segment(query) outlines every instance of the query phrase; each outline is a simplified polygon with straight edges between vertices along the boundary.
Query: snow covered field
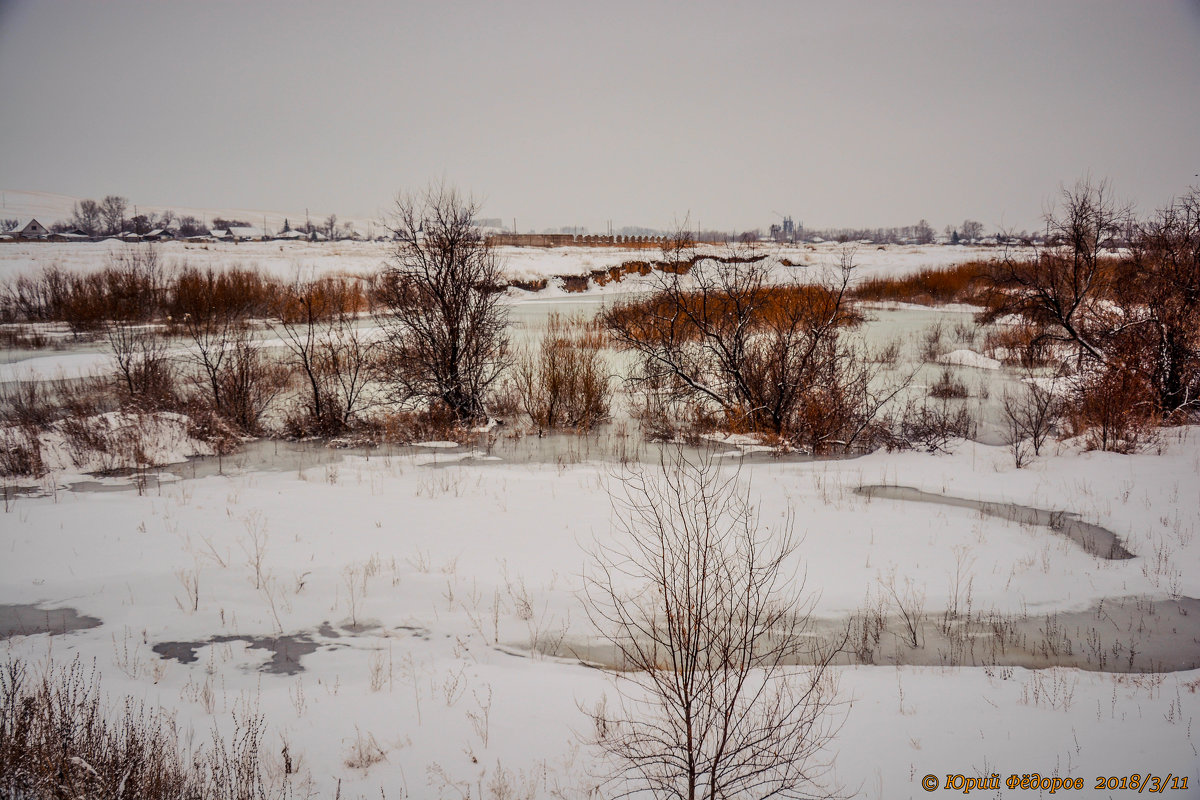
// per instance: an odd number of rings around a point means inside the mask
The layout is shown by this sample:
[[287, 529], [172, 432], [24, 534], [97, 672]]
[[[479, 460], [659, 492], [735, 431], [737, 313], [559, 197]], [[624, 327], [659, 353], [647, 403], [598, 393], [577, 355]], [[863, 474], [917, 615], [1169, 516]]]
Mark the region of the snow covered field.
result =
[[[267, 241], [234, 243], [222, 242], [204, 243], [166, 242], [156, 245], [165, 263], [220, 268], [234, 264], [256, 266], [273, 275], [284, 277], [328, 273], [365, 274], [378, 269], [392, 252], [389, 243], [344, 241], [320, 243]], [[531, 279], [564, 275], [581, 275], [632, 260], [653, 260], [661, 257], [659, 250], [598, 247], [533, 248], [504, 246], [498, 249], [508, 275], [515, 279]], [[53, 264], [69, 269], [85, 271], [104, 267], [107, 253], [134, 246], [114, 240], [81, 243], [41, 243], [19, 242], [0, 245], [0, 281]], [[854, 253], [862, 278], [877, 274], [901, 274], [927, 267], [947, 266], [965, 261], [994, 259], [1001, 253], [994, 247], [892, 245], [884, 247], [860, 244]], [[766, 246], [770, 254], [801, 264], [836, 264], [843, 246], [833, 242], [818, 245]], [[715, 246], [702, 252], [720, 253], [725, 249]]]
[[[319, 789], [348, 796], [458, 796], [451, 783], [475, 797], [498, 780], [537, 787], [537, 797], [589, 786], [595, 754], [577, 744], [590, 723], [582, 711], [612, 689], [609, 676], [570, 657], [595, 639], [578, 593], [591, 541], [615, 536], [607, 490], [622, 470], [616, 463], [518, 465], [430, 446], [390, 455], [350, 455], [286, 473], [228, 459], [221, 474], [163, 483], [149, 491], [61, 491], [12, 499], [4, 516], [0, 603], [72, 607], [103, 624], [61, 636], [19, 635], [4, 640], [4, 653], [39, 663], [95, 659], [108, 693], [133, 695], [167, 707], [202, 741], [213, 724], [228, 727], [237, 708], [264, 712], [271, 730], [268, 751], [288, 750]], [[798, 553], [819, 618], [839, 618], [858, 609], [892, 572], [924, 589], [927, 615], [938, 616], [967, 583], [975, 612], [1036, 615], [1093, 608], [1104, 598], [1139, 596], [1168, 618], [1176, 597], [1200, 597], [1200, 429], [1179, 429], [1162, 433], [1161, 455], [1081, 454], [1065, 443], [1027, 469], [1015, 470], [1005, 449], [962, 442], [952, 455], [878, 453], [855, 460], [804, 462], [753, 461], [741, 466], [765, 526], [777, 525], [790, 509], [805, 540]], [[847, 666], [839, 668], [843, 725], [832, 751], [843, 787], [873, 798], [918, 797], [923, 775], [1014, 773], [1094, 777], [1135, 772], [1199, 776], [1194, 729], [1200, 671], [1130, 675], [1060, 668]], [[902, 484], [934, 492], [1073, 512], [1118, 534], [1135, 559], [1098, 559], [1048, 527], [1017, 524], [963, 509], [866, 498], [853, 491], [863, 484]], [[1200, 656], [1196, 641], [1179, 641], [1181, 650]]]
[[[268, 760], [281, 778], [284, 746], [297, 769], [289, 781], [346, 797], [534, 797], [583, 797], [607, 768], [587, 746], [590, 708], [614, 686], [604, 655], [579, 593], [592, 542], [616, 538], [609, 492], [622, 475], [624, 421], [594, 438], [500, 439], [491, 449], [431, 443], [413, 448], [351, 453], [261, 441], [235, 456], [209, 457], [159, 474], [91, 479], [51, 442], [56, 472], [32, 492], [7, 492], [0, 533], [0, 652], [36, 664], [95, 663], [110, 697], [132, 696], [171, 710], [194, 743], [254, 712], [266, 716]], [[923, 797], [922, 776], [1032, 774], [1082, 777], [1090, 797], [1097, 777], [1170, 772], [1200, 786], [1194, 718], [1200, 707], [1200, 520], [1200, 428], [1176, 428], [1136, 456], [1081, 452], [1078, 442], [1054, 442], [1025, 469], [1016, 470], [1007, 448], [959, 441], [948, 455], [880, 452], [849, 460], [776, 460], [739, 440], [722, 441], [728, 470], [739, 469], [768, 528], [792, 516], [804, 540], [793, 563], [824, 632], [878, 607], [890, 620], [872, 663], [837, 666], [841, 703], [830, 722], [842, 726], [829, 752], [841, 788], [868, 798]], [[861, 334], [873, 347], [901, 337], [910, 363], [931, 325], [947, 330], [941, 362], [922, 367], [913, 388], [922, 393], [945, 367], [968, 384], [977, 416], [985, 420], [1016, 375], [953, 330], [969, 308], [876, 307]], [[387, 257], [386, 245], [354, 244], [174, 245], [162, 247], [167, 263], [257, 265], [274, 273], [372, 271]], [[1066, 535], [1063, 523], [1014, 522], [973, 509], [864, 496], [860, 486], [903, 485], [940, 495], [1069, 513], [1114, 533], [1133, 558], [1094, 556]], [[68, 350], [9, 353], [0, 366], [0, 383], [109, 370], [111, 357], [96, 343]], [[506, 249], [510, 275], [523, 277], [575, 274], [649, 254], [645, 251]], [[561, 289], [511, 296], [516, 337], [532, 337], [551, 310], [594, 309], [636, 281], [565, 296]], [[53, 262], [81, 271], [102, 265], [109, 244], [0, 246], [0, 278]], [[858, 251], [863, 273], [896, 272], [995, 255], [995, 251], [942, 247]], [[922, 596], [925, 646], [908, 648], [887, 587]], [[29, 607], [72, 609], [100, 624], [50, 636]], [[169, 418], [156, 460], [179, 461], [198, 449]], [[816, 265], [836, 262], [833, 246], [772, 254]], [[934, 631], [953, 607], [958, 650]], [[633, 455], [652, 462], [654, 450], [638, 440]], [[1181, 671], [1151, 671], [1169, 658]]]

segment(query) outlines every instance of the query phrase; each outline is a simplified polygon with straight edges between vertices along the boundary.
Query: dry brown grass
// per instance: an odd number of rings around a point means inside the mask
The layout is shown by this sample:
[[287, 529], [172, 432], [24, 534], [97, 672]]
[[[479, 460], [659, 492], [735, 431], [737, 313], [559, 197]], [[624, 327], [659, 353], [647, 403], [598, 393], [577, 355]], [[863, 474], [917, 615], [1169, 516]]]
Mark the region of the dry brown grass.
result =
[[292, 795], [286, 783], [271, 785], [261, 756], [265, 726], [260, 715], [235, 715], [234, 735], [228, 742], [214, 732], [210, 745], [187, 752], [173, 716], [128, 698], [113, 712], [101, 697], [99, 673], [85, 670], [78, 658], [66, 668], [52, 665], [35, 678], [23, 662], [13, 660], [0, 667], [0, 771], [8, 798], [136, 797], [146, 800], [200, 800], [204, 798], [282, 798]]
[[683, 340], [694, 341], [702, 335], [698, 322], [717, 324], [724, 319], [732, 320], [748, 314], [748, 324], [755, 330], [790, 328], [793, 320], [799, 317], [817, 319], [837, 317], [839, 327], [854, 326], [863, 320], [862, 315], [852, 308], [838, 307], [839, 298], [825, 287], [818, 285], [790, 285], [786, 286], [768, 286], [754, 292], [754, 297], [732, 297], [728, 294], [691, 292], [674, 296], [656, 295], [649, 298], [629, 301], [613, 306], [605, 315], [606, 325], [628, 331], [637, 338], [647, 338], [659, 334], [665, 321], [671, 321], [671, 334]]
[[524, 410], [534, 424], [543, 429], [570, 428], [581, 430], [589, 429], [609, 418], [612, 394], [612, 383], [607, 362], [600, 352], [607, 341], [598, 320], [552, 314], [547, 323], [547, 329], [537, 351], [526, 351], [519, 356], [515, 368], [515, 384]]
[[936, 305], [952, 303], [964, 303], [981, 306], [985, 305], [986, 287], [985, 278], [990, 268], [990, 262], [973, 261], [946, 268], [927, 268], [912, 274], [896, 277], [876, 277], [862, 281], [854, 287], [852, 294], [857, 300], [880, 302], [904, 302], [925, 305]]

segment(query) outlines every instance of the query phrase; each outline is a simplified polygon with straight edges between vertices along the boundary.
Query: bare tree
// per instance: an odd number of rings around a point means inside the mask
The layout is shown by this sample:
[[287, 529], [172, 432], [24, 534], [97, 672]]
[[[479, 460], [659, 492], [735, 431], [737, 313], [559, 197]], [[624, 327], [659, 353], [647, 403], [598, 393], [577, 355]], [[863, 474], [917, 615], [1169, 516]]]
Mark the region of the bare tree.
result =
[[400, 402], [419, 402], [431, 408], [439, 405], [460, 421], [483, 418], [488, 392], [508, 363], [507, 313], [498, 290], [502, 279], [500, 260], [473, 222], [480, 208], [478, 201], [444, 185], [432, 185], [418, 195], [398, 196], [389, 226], [396, 239], [395, 251], [380, 280], [379, 295], [383, 305], [381, 320], [388, 351], [387, 369]]
[[179, 220], [179, 224], [178, 231], [180, 236], [188, 237], [206, 234], [208, 231], [201, 221], [193, 216], [189, 215], [184, 215]]
[[1105, 343], [1122, 323], [1112, 318], [1101, 301], [1110, 293], [1111, 271], [1104, 269], [1102, 259], [1103, 243], [1122, 229], [1129, 214], [1128, 208], [1117, 204], [1107, 180], [1096, 183], [1083, 178], [1071, 189], [1063, 188], [1059, 206], [1046, 213], [1047, 246], [1038, 250], [1031, 259], [1009, 253], [992, 268], [991, 279], [995, 291], [981, 319], [987, 324], [1009, 314], [1021, 315], [1039, 327], [1039, 333], [1033, 343], [1053, 342], [1074, 343], [1083, 357], [1105, 362]]
[[126, 198], [120, 196], [110, 195], [104, 198], [100, 206], [100, 212], [104, 225], [106, 234], [120, 234], [123, 229], [128, 202]]
[[918, 244], [930, 244], [934, 241], [935, 233], [933, 229], [925, 219], [921, 219], [914, 228], [913, 234], [915, 239]]
[[967, 219], [961, 225], [961, 237], [969, 242], [977, 241], [983, 238], [984, 230], [983, 224], [975, 220]]
[[645, 790], [657, 797], [694, 798], [828, 796], [829, 762], [821, 756], [839, 728], [829, 711], [836, 701], [836, 685], [827, 666], [843, 642], [819, 648], [807, 634], [812, 603], [798, 600], [803, 585], [788, 569], [797, 545], [790, 518], [779, 530], [763, 530], [737, 473], [719, 469], [713, 457], [688, 458], [678, 449], [665, 455], [660, 470], [636, 470], [623, 476], [614, 495], [620, 543], [595, 545], [595, 570], [586, 581], [589, 615], [618, 654], [618, 699], [614, 709], [605, 702], [592, 713], [597, 746], [617, 762], [611, 796], [628, 796]]
[[102, 214], [100, 205], [96, 201], [89, 199], [85, 199], [76, 204], [73, 209], [72, 224], [77, 228], [89, 236], [96, 236], [101, 231]]
[[[1063, 192], [1058, 206], [1047, 213], [1047, 242], [1030, 257], [1007, 257], [992, 269], [992, 290], [981, 319], [986, 323], [1010, 314], [1021, 316], [1033, 333], [1026, 344], [1027, 351], [1049, 348], [1064, 357], [1074, 353], [1073, 418], [1084, 427], [1104, 427], [1099, 440], [1104, 448], [1129, 444], [1123, 434], [1156, 419], [1194, 414], [1200, 406], [1200, 262], [1200, 192], [1194, 191], [1160, 211], [1153, 221], [1133, 226], [1128, 207], [1117, 203], [1107, 182], [1084, 179]], [[1128, 251], [1114, 249], [1128, 238]]]

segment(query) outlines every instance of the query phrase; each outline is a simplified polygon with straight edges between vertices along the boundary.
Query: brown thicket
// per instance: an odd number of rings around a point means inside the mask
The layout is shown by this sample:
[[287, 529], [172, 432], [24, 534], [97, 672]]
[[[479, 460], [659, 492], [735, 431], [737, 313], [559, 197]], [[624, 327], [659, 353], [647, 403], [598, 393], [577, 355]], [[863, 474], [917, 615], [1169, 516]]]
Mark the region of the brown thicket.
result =
[[[767, 262], [750, 258], [696, 261], [687, 271], [657, 271], [654, 291], [649, 297], [616, 304], [603, 318], [618, 346], [638, 356], [632, 383], [650, 396], [649, 406], [683, 405], [685, 417], [721, 416], [725, 427], [788, 438], [817, 452], [847, 451], [865, 441], [882, 407], [900, 388], [881, 389], [875, 380], [880, 366], [842, 335], [862, 320], [848, 293], [854, 269], [852, 252], [846, 251], [839, 266], [817, 284], [780, 286], [772, 281]], [[686, 251], [679, 247], [663, 254], [681, 264], [693, 262]]]
[[0, 321], [65, 322], [75, 334], [99, 330], [110, 322], [178, 321], [198, 308], [235, 317], [267, 316], [284, 283], [256, 269], [236, 266], [221, 270], [200, 270], [185, 263], [168, 270], [154, 245], [125, 246], [109, 254], [102, 269], [88, 273], [67, 270], [53, 263], [35, 273], [18, 276], [6, 283], [0, 294]]
[[[1072, 362], [1077, 375], [1068, 411], [1078, 430], [1098, 429], [1093, 443], [1104, 450], [1128, 448], [1140, 429], [1160, 419], [1192, 417], [1200, 407], [1200, 191], [1195, 190], [1159, 212], [1152, 221], [1134, 226], [1128, 208], [1117, 203], [1107, 182], [1084, 180], [1063, 191], [1058, 206], [1047, 214], [1048, 244], [1029, 257], [1006, 257], [992, 266], [988, 304], [979, 319], [987, 324], [1015, 314], [1030, 330], [1025, 342], [1028, 363], [1044, 358], [1048, 351]], [[1118, 251], [1115, 246], [1126, 239], [1129, 247]]]

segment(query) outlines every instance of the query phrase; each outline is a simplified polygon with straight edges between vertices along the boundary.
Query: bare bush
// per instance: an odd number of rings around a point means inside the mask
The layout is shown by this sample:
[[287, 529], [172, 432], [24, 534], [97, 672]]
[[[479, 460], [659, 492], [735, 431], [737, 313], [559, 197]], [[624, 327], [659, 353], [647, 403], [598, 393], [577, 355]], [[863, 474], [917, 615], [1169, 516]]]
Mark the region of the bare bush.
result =
[[940, 399], [960, 399], [968, 397], [969, 391], [964, 382], [960, 379], [949, 369], [944, 368], [938, 379], [929, 389], [929, 396]]
[[605, 323], [619, 346], [639, 357], [632, 384], [659, 396], [661, 404], [690, 404], [694, 416], [720, 415], [728, 429], [754, 431], [804, 442], [815, 452], [849, 451], [895, 389], [880, 396], [872, 382], [877, 370], [865, 353], [849, 344], [841, 333], [862, 320], [851, 304], [848, 292], [854, 269], [852, 252], [844, 251], [840, 266], [826, 274], [821, 282], [803, 285], [775, 285], [765, 260], [748, 256], [718, 260], [694, 258], [687, 243], [678, 238], [663, 251], [667, 265], [655, 273], [656, 287], [650, 298], [618, 304], [605, 314]]
[[178, 322], [190, 345], [185, 359], [194, 366], [193, 382], [209, 410], [246, 432], [256, 432], [259, 427], [259, 421], [271, 401], [287, 383], [288, 375], [286, 368], [268, 358], [233, 304], [205, 305], [203, 293], [197, 293], [184, 307], [191, 307]]
[[923, 625], [926, 616], [925, 611], [926, 591], [922, 588], [917, 586], [910, 576], [906, 576], [901, 586], [897, 584], [896, 573], [894, 567], [886, 577], [879, 578], [880, 585], [890, 600], [890, 605], [895, 608], [903, 630], [906, 644], [913, 648], [918, 648], [921, 644]]
[[337, 433], [349, 428], [366, 404], [366, 390], [375, 368], [378, 344], [358, 327], [358, 313], [366, 309], [367, 298], [354, 281], [333, 277], [297, 282], [279, 298], [276, 306], [274, 327], [282, 339], [293, 364], [304, 379], [306, 397], [303, 417], [290, 421], [290, 426], [296, 434], [319, 433]]
[[101, 699], [99, 677], [94, 669], [88, 674], [78, 659], [65, 668], [51, 664], [38, 678], [31, 678], [24, 662], [13, 660], [0, 667], [0, 776], [4, 776], [6, 797], [23, 798], [134, 797], [150, 800], [261, 800], [291, 796], [288, 785], [269, 785], [260, 755], [265, 730], [261, 717], [251, 714], [235, 715], [233, 736], [227, 742], [214, 730], [210, 745], [189, 753], [183, 749], [173, 716], [127, 699], [116, 717], [110, 714]]
[[1023, 467], [1031, 451], [1034, 456], [1040, 455], [1041, 449], [1052, 430], [1060, 413], [1061, 402], [1057, 394], [1057, 378], [1041, 379], [1027, 372], [1021, 389], [1016, 392], [1004, 391], [1003, 408], [1008, 435], [1008, 442], [1017, 468]]
[[892, 445], [917, 447], [932, 452], [946, 452], [949, 444], [952, 440], [970, 438], [975, 433], [975, 423], [967, 407], [944, 399], [935, 401], [910, 402], [900, 415], [898, 430], [899, 440]]
[[175, 374], [168, 355], [167, 340], [151, 327], [116, 322], [107, 324], [105, 335], [117, 366], [117, 380], [120, 391], [128, 398], [145, 402], [153, 406], [169, 405], [175, 395]]
[[604, 343], [603, 335], [595, 324], [581, 317], [566, 318], [553, 314], [548, 319], [545, 334], [536, 353], [527, 351], [518, 356], [514, 377], [523, 408], [533, 422], [541, 428], [565, 428], [587, 429], [609, 418], [612, 390], [608, 364], [600, 351]]
[[[823, 795], [830, 764], [820, 756], [837, 731], [828, 714], [837, 690], [827, 667], [841, 644], [822, 649], [807, 635], [812, 605], [794, 593], [802, 589], [786, 566], [797, 547], [790, 520], [780, 529], [764, 531], [736, 474], [721, 471], [713, 458], [689, 459], [678, 449], [665, 456], [660, 469], [625, 473], [614, 496], [623, 544], [596, 544], [595, 571], [586, 581], [589, 616], [620, 656], [619, 701], [614, 709], [603, 705], [592, 711], [597, 746], [617, 761], [620, 772], [611, 778], [622, 796], [644, 790], [660, 797], [810, 797]], [[793, 666], [804, 660], [812, 667]]]
[[286, 367], [274, 361], [267, 356], [260, 342], [254, 339], [246, 327], [240, 326], [232, 331], [231, 338], [225, 343], [226, 357], [222, 360], [223, 368], [217, 375], [219, 392], [216, 396], [222, 404], [221, 414], [245, 432], [257, 432], [260, 428], [260, 420], [271, 402], [288, 382], [289, 373]]

